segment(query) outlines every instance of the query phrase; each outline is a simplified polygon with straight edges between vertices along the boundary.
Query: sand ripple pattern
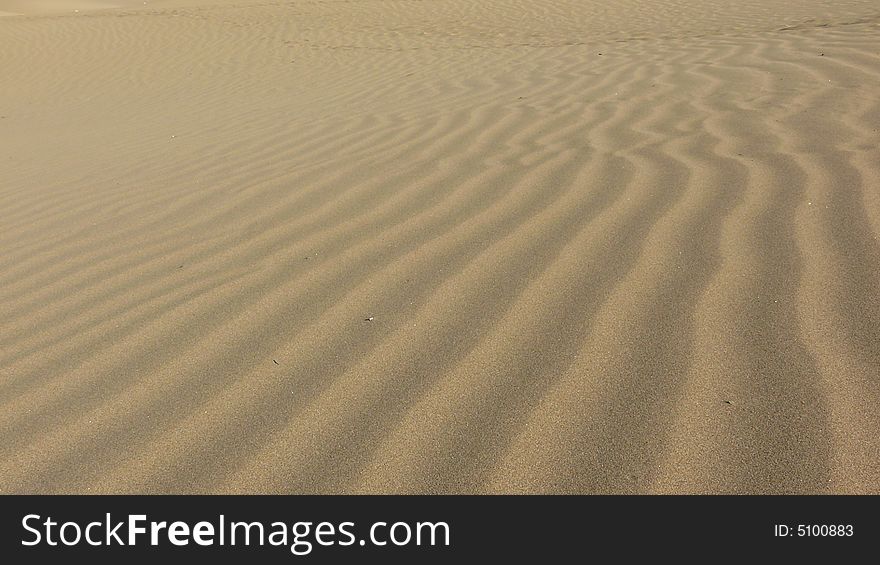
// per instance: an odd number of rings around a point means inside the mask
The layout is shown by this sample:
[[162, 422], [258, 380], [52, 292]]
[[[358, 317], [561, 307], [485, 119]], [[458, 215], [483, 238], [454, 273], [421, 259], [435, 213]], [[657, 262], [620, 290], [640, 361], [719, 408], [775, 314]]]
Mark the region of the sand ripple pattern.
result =
[[880, 493], [880, 9], [873, 1], [683, 1], [265, 1], [157, 0], [139, 8], [12, 16], [0, 20], [0, 493]]

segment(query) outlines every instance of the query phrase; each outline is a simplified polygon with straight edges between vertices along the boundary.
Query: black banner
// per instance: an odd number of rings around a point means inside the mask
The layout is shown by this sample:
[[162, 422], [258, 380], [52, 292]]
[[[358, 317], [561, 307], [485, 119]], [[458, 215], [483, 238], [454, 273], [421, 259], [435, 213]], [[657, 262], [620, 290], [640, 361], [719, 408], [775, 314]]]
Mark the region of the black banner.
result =
[[814, 496], [740, 497], [718, 496], [410, 496], [4, 496], [0, 534], [3, 555], [17, 558], [6, 563], [86, 558], [91, 563], [116, 562], [128, 558], [160, 559], [168, 563], [214, 558], [257, 559], [257, 563], [334, 562], [362, 559], [412, 563], [437, 562], [491, 556], [493, 560], [566, 560], [579, 556], [586, 560], [610, 553], [617, 558], [641, 556], [714, 559], [724, 557], [815, 555], [817, 551], [829, 550], [840, 560], [876, 548], [880, 525], [876, 496]]

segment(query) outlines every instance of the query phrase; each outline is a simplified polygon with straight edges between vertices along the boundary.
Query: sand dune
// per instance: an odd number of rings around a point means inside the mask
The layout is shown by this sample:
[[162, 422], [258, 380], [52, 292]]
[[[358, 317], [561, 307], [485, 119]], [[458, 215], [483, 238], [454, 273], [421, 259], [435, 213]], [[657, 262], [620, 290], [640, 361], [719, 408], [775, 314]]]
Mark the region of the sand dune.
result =
[[409, 0], [331, 1], [162, 0], [54, 2], [1, 2], [0, 48], [0, 493], [256, 493], [880, 493], [880, 8], [874, 0], [694, 1]]

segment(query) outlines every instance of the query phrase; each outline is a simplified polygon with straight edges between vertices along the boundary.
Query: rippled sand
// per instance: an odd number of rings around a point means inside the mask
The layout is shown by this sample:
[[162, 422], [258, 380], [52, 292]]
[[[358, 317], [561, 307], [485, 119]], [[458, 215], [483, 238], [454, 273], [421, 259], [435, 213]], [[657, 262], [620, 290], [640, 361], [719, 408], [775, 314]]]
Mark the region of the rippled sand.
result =
[[880, 8], [875, 0], [694, 0], [298, 1], [194, 0], [1, 2], [0, 28], [0, 492], [540, 493], [880, 493]]

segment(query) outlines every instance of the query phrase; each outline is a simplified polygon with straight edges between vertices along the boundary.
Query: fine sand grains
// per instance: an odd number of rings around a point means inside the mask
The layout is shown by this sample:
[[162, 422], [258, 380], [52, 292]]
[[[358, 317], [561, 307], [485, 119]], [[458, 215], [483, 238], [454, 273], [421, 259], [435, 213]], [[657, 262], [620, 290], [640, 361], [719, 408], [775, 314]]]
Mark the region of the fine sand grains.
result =
[[0, 493], [354, 493], [880, 493], [880, 9], [873, 0], [652, 1], [498, 0], [253, 1], [241, 0], [0, 1], [0, 168]]

